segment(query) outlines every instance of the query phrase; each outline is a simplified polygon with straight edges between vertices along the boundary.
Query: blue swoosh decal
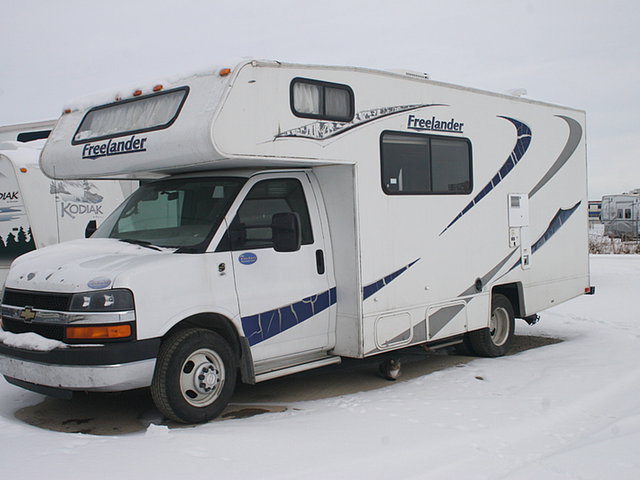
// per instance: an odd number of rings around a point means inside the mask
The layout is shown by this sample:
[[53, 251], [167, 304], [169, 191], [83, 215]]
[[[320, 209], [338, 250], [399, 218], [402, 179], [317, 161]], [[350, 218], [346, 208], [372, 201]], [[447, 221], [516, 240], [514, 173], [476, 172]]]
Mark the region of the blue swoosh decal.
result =
[[525, 124], [512, 118], [503, 116], [498, 117], [509, 121], [516, 127], [517, 135], [517, 140], [513, 150], [505, 162], [496, 174], [475, 197], [451, 222], [440, 234], [441, 235], [484, 198], [494, 188], [506, 177], [517, 164], [526, 152], [531, 142], [531, 129]]
[[[580, 201], [570, 209], [559, 209], [555, 216], [553, 217], [545, 231], [531, 247], [531, 251], [532, 255], [551, 239], [551, 237], [557, 233], [560, 229], [579, 207], [582, 201]], [[521, 259], [510, 269], [513, 270], [521, 264]]]
[[562, 226], [568, 218], [570, 218], [580, 205], [582, 201], [579, 201], [576, 205], [569, 209], [560, 209], [552, 219], [547, 229], [537, 241], [531, 247], [532, 254], [542, 247]]
[[414, 261], [398, 270], [386, 276], [379, 280], [368, 285], [363, 287], [363, 300], [365, 300], [374, 294], [399, 276], [420, 260], [419, 258]]
[[297, 302], [275, 309], [254, 315], [241, 318], [242, 328], [250, 346], [255, 345], [270, 338], [311, 318], [335, 304], [337, 299], [336, 294], [336, 286], [326, 291], [303, 299]]

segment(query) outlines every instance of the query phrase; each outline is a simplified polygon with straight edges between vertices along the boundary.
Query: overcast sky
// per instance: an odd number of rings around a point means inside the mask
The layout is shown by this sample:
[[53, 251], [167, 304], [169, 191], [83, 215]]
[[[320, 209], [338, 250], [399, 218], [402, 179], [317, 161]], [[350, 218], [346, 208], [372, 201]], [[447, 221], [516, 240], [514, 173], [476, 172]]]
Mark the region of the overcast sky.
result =
[[0, 125], [58, 118], [64, 104], [92, 92], [150, 82], [156, 77], [219, 65], [223, 59], [247, 56], [293, 62], [360, 66], [387, 69], [398, 68], [427, 72], [434, 79], [503, 93], [514, 88], [526, 88], [529, 98], [586, 109], [590, 198], [640, 187], [640, 122], [637, 118], [640, 107], [640, 0], [526, 0], [458, 0], [449, 2], [425, 0], [315, 0], [224, 0], [108, 0], [22, 0], [3, 3], [0, 33]]

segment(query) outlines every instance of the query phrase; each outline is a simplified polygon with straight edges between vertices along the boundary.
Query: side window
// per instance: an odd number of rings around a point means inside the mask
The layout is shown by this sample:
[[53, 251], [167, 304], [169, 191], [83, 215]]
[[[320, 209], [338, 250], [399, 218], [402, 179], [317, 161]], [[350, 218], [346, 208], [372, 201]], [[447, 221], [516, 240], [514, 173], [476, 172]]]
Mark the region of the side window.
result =
[[272, 224], [273, 216], [278, 213], [297, 213], [301, 222], [302, 245], [313, 244], [313, 237], [309, 213], [302, 185], [297, 179], [272, 179], [262, 181], [254, 185], [242, 203], [228, 230], [226, 237], [217, 251], [257, 249], [262, 248], [273, 248], [273, 239]]
[[290, 99], [292, 112], [299, 117], [348, 122], [352, 120], [354, 115], [354, 95], [352, 90], [349, 86], [345, 85], [300, 78], [296, 78], [291, 82], [290, 91]]
[[381, 139], [381, 170], [383, 191], [388, 195], [429, 194], [469, 194], [472, 190], [472, 173], [471, 146], [468, 139], [416, 134], [411, 133], [383, 132]]

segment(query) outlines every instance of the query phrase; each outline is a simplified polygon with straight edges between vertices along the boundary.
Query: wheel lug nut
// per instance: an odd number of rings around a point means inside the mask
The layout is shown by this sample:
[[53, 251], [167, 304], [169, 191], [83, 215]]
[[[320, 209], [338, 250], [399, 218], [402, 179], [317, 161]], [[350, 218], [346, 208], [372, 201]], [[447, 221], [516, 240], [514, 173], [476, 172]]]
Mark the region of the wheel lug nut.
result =
[[205, 376], [202, 374], [201, 373], [198, 377], [199, 380], [204, 380]]

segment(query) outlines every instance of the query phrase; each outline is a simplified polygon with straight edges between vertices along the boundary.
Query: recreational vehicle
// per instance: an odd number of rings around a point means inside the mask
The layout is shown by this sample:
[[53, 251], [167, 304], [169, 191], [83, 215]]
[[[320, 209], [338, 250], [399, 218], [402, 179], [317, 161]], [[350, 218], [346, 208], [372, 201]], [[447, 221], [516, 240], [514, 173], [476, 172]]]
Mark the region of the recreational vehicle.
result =
[[601, 218], [604, 225], [604, 234], [611, 237], [618, 237], [632, 239], [640, 238], [640, 193], [635, 193], [631, 193], [612, 195], [605, 195], [602, 199], [602, 207]]
[[[53, 395], [77, 391], [119, 391], [149, 386], [158, 409], [168, 418], [182, 422], [203, 422], [218, 416], [228, 402], [238, 380], [250, 384], [354, 358], [361, 359], [416, 345], [434, 347], [466, 343], [477, 355], [495, 357], [506, 353], [513, 334], [515, 317], [535, 323], [538, 312], [590, 291], [588, 270], [585, 123], [584, 111], [452, 85], [423, 78], [361, 68], [303, 65], [251, 60], [167, 84], [155, 84], [65, 111], [43, 149], [40, 165], [46, 174], [60, 180], [136, 178], [146, 181], [89, 238], [49, 247], [20, 257], [12, 266], [2, 300], [0, 371], [12, 384]], [[36, 333], [39, 340], [20, 341], [25, 332]]]
[[55, 120], [49, 120], [47, 121], [41, 121], [10, 125], [0, 126], [0, 142], [11, 141], [28, 142], [47, 138], [55, 125]]
[[125, 198], [125, 190], [130, 188], [131, 181], [96, 181], [76, 180], [64, 181], [47, 178], [39, 168], [39, 157], [44, 141], [40, 140], [27, 143], [15, 142], [0, 143], [0, 283], [4, 283], [12, 261], [19, 256], [32, 250], [65, 241], [84, 237], [87, 223], [91, 221], [101, 223]]

